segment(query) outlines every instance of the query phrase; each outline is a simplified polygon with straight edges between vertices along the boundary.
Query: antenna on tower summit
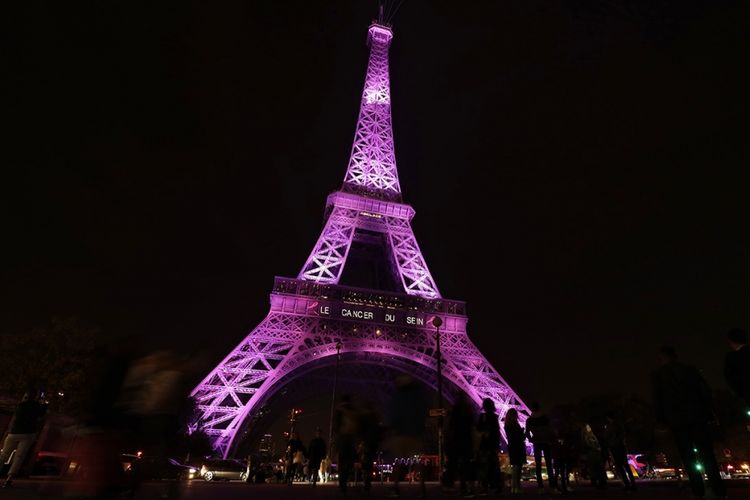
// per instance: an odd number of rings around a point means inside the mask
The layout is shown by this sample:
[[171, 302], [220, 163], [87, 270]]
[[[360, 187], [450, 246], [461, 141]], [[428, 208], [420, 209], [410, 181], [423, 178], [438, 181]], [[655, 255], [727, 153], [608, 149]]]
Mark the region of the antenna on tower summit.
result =
[[393, 19], [402, 5], [404, 4], [406, 0], [378, 0], [378, 14], [377, 23], [383, 25], [390, 25]]

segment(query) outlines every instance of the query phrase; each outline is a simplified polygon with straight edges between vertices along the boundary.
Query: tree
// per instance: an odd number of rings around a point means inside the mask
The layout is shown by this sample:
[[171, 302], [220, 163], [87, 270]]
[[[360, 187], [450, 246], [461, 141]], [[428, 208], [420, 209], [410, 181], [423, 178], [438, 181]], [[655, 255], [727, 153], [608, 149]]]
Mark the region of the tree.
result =
[[12, 397], [19, 398], [27, 391], [44, 391], [52, 408], [58, 411], [74, 411], [87, 396], [87, 376], [93, 365], [93, 355], [99, 330], [74, 318], [61, 319], [53, 318], [48, 325], [27, 332], [5, 335], [2, 339], [3, 363], [0, 381], [0, 393]]

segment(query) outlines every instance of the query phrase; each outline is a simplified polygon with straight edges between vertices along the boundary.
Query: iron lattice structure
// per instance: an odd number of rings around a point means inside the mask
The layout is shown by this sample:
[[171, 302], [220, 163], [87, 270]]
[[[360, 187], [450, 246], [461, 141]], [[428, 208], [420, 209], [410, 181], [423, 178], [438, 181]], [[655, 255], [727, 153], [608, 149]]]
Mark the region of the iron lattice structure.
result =
[[[270, 313], [191, 393], [197, 401], [200, 417], [192, 426], [202, 428], [210, 437], [216, 449], [225, 456], [231, 453], [245, 421], [289, 381], [311, 371], [337, 353], [337, 344], [341, 342], [343, 355], [355, 355], [358, 363], [379, 365], [409, 373], [436, 388], [435, 330], [429, 319], [438, 314], [443, 320], [440, 336], [444, 378], [479, 405], [484, 398], [493, 399], [501, 417], [511, 408], [526, 410], [525, 405], [469, 339], [466, 330], [467, 319], [464, 302], [443, 299], [421, 253], [410, 224], [415, 212], [411, 206], [402, 203], [395, 158], [391, 120], [388, 51], [393, 35], [389, 27], [373, 23], [368, 32], [370, 55], [351, 157], [342, 188], [327, 198], [325, 225], [320, 236], [297, 278], [276, 278], [270, 298]], [[396, 292], [339, 285], [353, 243], [380, 241], [386, 249], [387, 263], [399, 288]]]

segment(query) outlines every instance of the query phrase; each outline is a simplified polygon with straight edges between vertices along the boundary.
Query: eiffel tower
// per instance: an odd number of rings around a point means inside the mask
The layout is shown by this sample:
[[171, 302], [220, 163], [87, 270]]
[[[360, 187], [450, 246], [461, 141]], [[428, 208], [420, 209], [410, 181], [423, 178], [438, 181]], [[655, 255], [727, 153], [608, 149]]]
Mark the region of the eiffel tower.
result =
[[342, 188], [327, 197], [324, 229], [297, 278], [276, 277], [270, 297], [270, 311], [263, 321], [191, 392], [198, 405], [199, 419], [191, 425], [205, 430], [218, 453], [230, 456], [247, 421], [284, 386], [338, 358], [352, 363], [373, 365], [408, 373], [429, 386], [436, 387], [435, 331], [431, 319], [437, 315], [442, 321], [440, 332], [443, 380], [479, 405], [484, 398], [492, 398], [501, 418], [511, 407], [526, 411], [526, 407], [470, 340], [466, 331], [467, 320], [465, 303], [441, 297], [409, 223], [416, 213], [410, 205], [403, 203], [396, 164], [392, 126], [388, 52], [393, 36], [390, 26], [379, 20], [368, 27], [369, 60], [351, 155]]

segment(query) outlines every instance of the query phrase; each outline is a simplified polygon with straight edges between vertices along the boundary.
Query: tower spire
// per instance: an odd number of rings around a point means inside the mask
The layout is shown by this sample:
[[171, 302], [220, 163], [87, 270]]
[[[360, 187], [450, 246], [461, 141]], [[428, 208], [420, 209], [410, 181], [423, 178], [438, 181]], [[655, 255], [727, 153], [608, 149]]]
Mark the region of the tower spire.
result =
[[344, 181], [342, 191], [358, 194], [369, 197], [393, 201], [401, 201], [401, 194], [396, 163], [391, 117], [391, 103], [388, 58], [388, 51], [393, 35], [392, 30], [384, 23], [381, 3], [379, 11], [379, 22], [373, 24], [369, 27], [367, 40], [370, 47], [370, 55], [351, 155]]

